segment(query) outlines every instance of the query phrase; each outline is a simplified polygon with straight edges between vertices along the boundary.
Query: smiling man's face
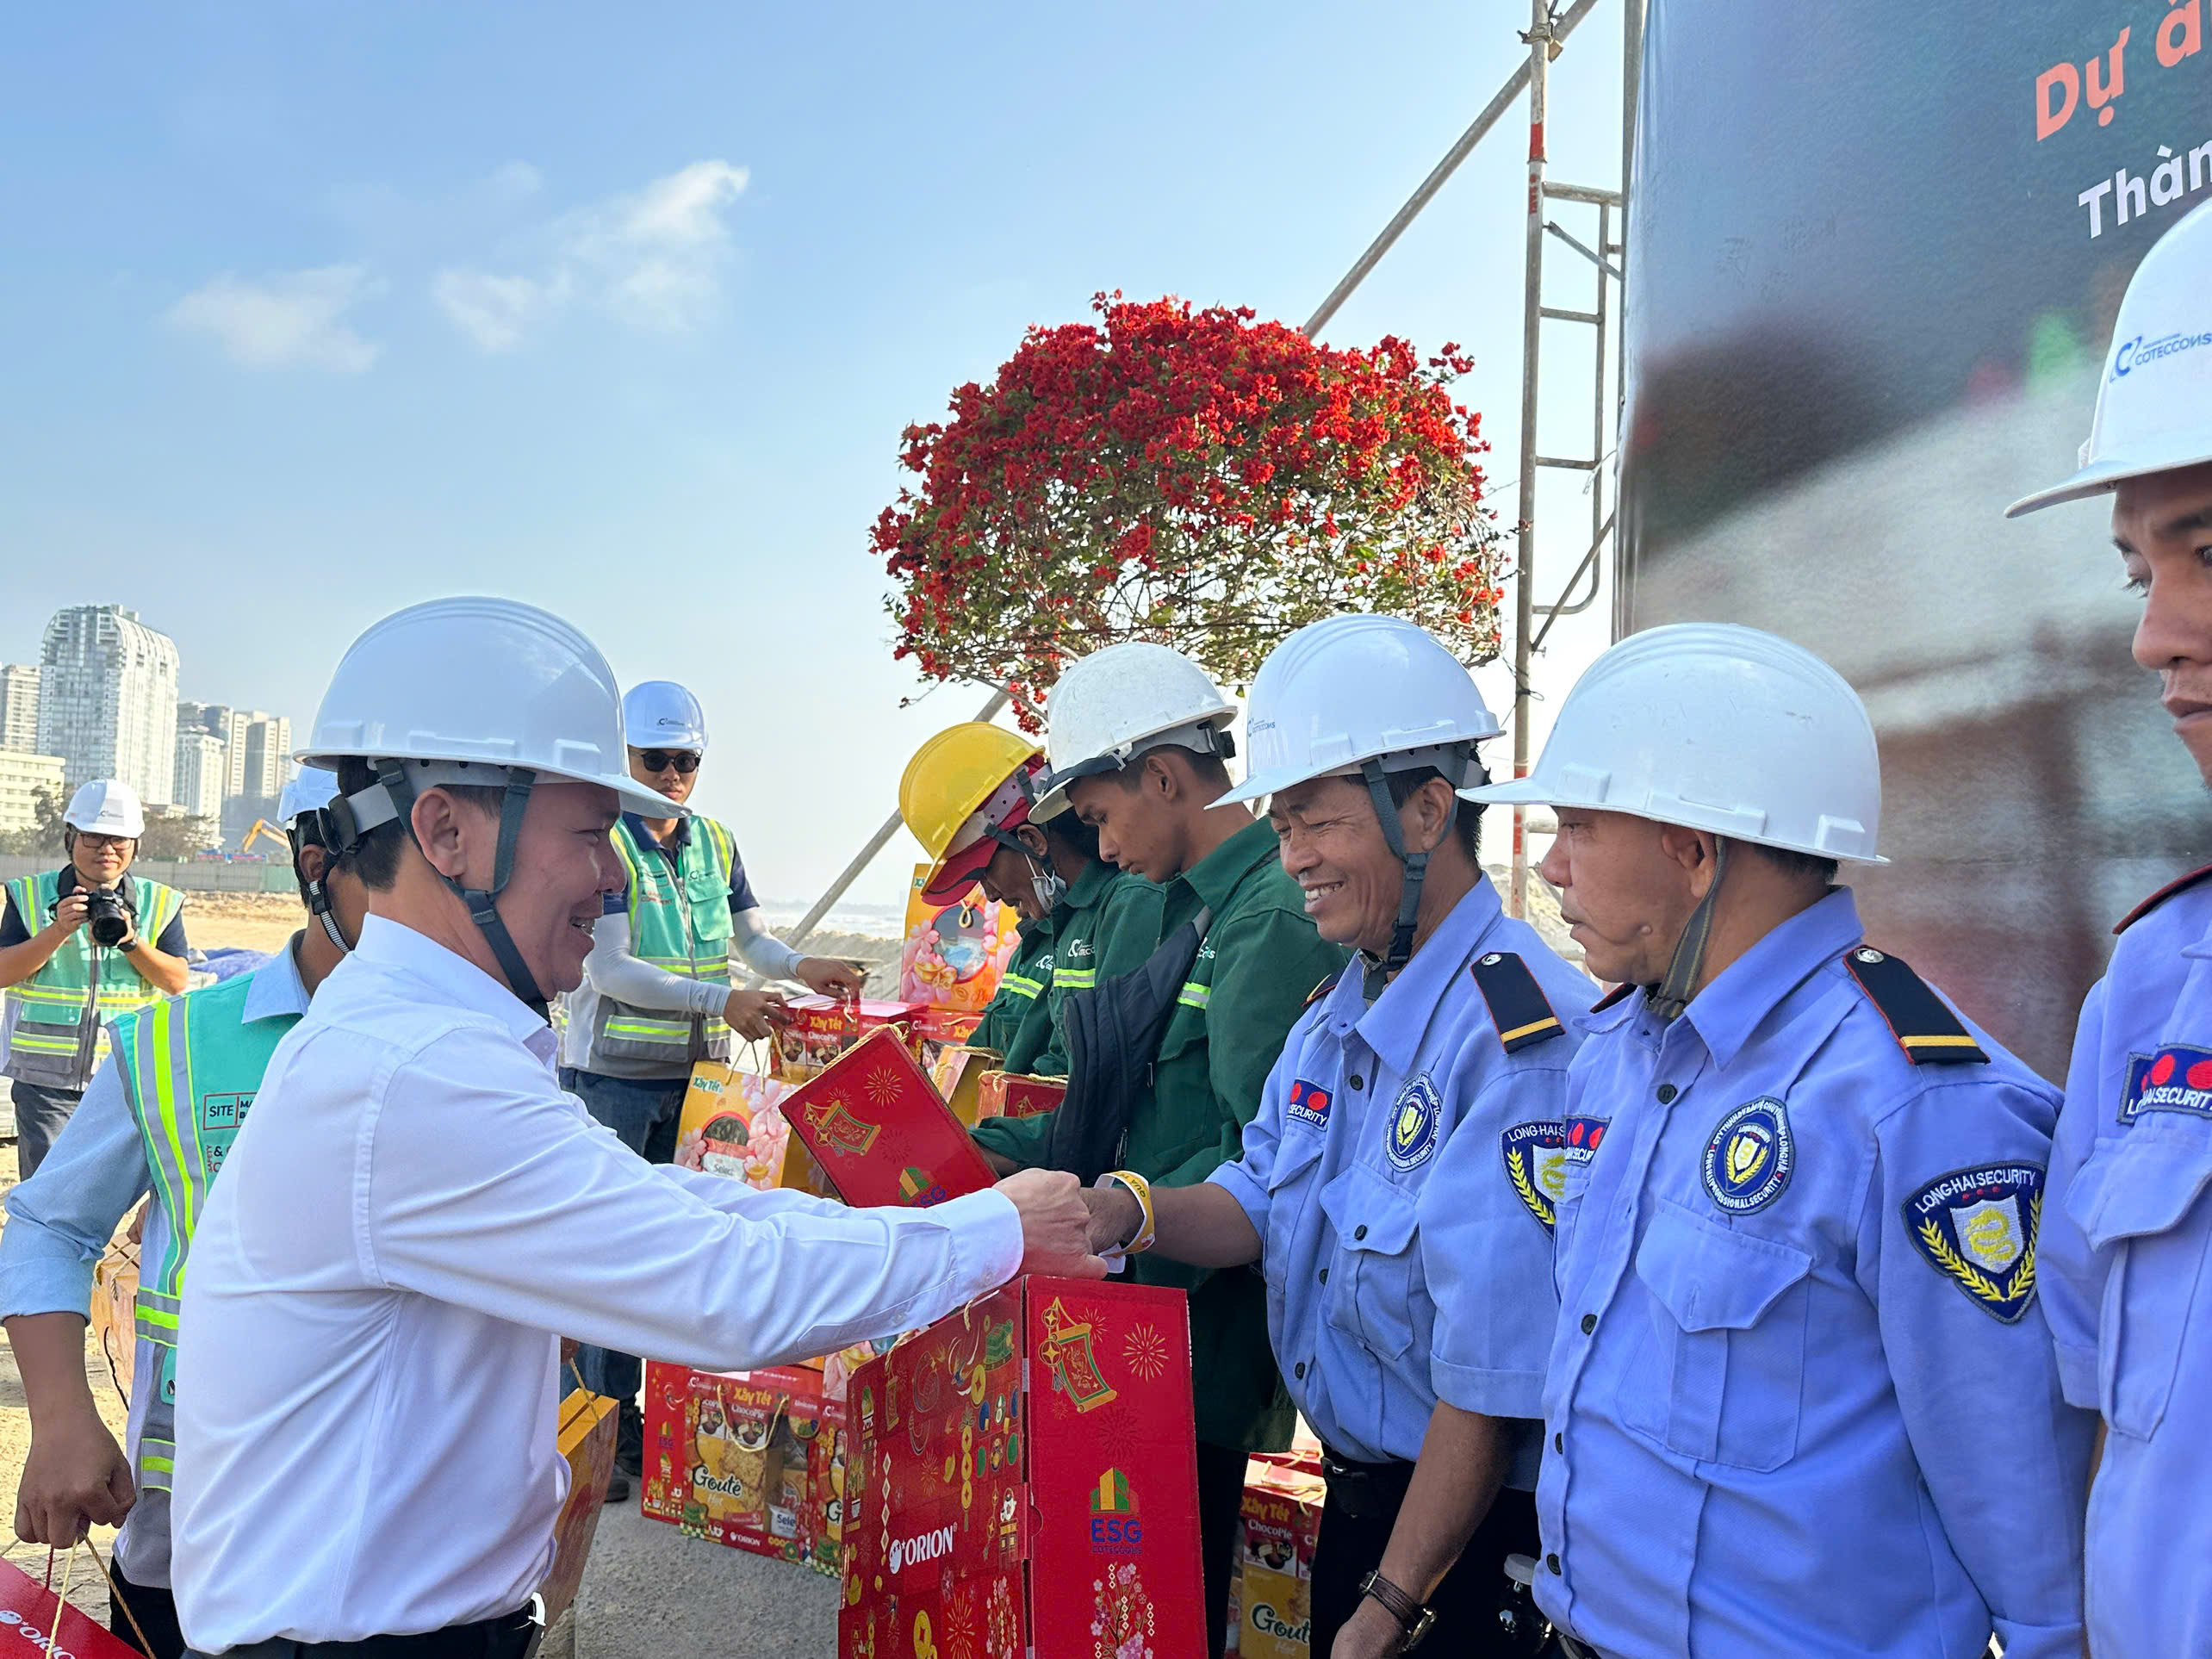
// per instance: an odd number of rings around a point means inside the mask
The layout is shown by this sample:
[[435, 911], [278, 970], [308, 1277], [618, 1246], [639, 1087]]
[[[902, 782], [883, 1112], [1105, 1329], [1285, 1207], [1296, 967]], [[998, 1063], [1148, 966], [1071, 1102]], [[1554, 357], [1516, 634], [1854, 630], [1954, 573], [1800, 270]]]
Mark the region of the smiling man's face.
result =
[[2144, 609], [2134, 637], [2133, 653], [2139, 664], [2160, 674], [2162, 702], [2175, 723], [2176, 730], [2208, 783], [2212, 785], [2212, 463], [2123, 481], [2116, 492], [2111, 526], [2130, 587], [2144, 597]]

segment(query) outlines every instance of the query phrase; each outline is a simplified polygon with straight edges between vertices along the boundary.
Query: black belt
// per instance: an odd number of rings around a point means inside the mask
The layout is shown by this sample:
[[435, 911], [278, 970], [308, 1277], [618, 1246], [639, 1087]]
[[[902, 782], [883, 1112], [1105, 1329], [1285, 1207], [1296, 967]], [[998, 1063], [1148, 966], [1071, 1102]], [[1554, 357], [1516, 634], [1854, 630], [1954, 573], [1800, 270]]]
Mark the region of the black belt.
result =
[[1412, 1462], [1366, 1463], [1346, 1458], [1325, 1447], [1320, 1460], [1329, 1501], [1353, 1519], [1366, 1519], [1393, 1514], [1402, 1506], [1415, 1466]]
[[378, 1635], [346, 1642], [301, 1642], [286, 1638], [274, 1638], [231, 1648], [216, 1659], [532, 1659], [544, 1633], [541, 1604], [534, 1598], [530, 1605], [507, 1614], [426, 1632], [404, 1635]]

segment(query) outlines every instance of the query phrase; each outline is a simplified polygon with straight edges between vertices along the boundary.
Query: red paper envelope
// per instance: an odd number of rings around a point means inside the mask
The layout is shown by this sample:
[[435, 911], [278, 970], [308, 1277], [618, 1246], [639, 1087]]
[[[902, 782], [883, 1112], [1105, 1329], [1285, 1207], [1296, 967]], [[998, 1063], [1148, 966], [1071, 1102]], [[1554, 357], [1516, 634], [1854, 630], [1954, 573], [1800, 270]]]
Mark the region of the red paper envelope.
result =
[[808, 1148], [838, 1196], [854, 1207], [892, 1206], [924, 1207], [993, 1185], [991, 1169], [898, 1035], [880, 1029], [842, 1054], [817, 1077], [796, 1088], [782, 1104], [792, 1133]]

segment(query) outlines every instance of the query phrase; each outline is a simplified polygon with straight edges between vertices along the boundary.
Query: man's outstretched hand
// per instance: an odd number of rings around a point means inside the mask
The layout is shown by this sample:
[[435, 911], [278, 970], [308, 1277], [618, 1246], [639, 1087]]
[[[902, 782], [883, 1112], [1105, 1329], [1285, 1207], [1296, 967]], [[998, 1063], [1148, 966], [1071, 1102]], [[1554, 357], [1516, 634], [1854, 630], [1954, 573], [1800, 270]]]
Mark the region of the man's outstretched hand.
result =
[[1068, 1172], [1024, 1169], [998, 1182], [996, 1189], [1012, 1201], [1021, 1215], [1024, 1249], [1019, 1273], [1072, 1277], [1104, 1277], [1107, 1265], [1090, 1247], [1090, 1211], [1077, 1178]]

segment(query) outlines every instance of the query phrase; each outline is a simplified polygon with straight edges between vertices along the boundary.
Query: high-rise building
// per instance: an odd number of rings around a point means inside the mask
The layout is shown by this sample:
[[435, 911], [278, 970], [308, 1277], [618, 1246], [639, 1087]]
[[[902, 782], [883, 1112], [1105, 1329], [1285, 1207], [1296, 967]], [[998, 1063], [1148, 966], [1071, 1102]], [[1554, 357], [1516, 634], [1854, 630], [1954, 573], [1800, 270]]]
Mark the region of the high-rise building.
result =
[[227, 746], [224, 740], [199, 724], [186, 726], [180, 722], [176, 742], [172, 801], [190, 816], [220, 821], [223, 809]]
[[177, 724], [180, 733], [193, 727], [202, 730], [227, 741], [230, 720], [233, 711], [227, 705], [203, 703], [180, 699], [177, 706]]
[[132, 786], [147, 805], [168, 805], [173, 786], [178, 656], [173, 640], [143, 624], [131, 609], [110, 605], [74, 606], [57, 612], [47, 624], [42, 645], [37, 750], [62, 757], [68, 789], [99, 778], [115, 778]]
[[39, 693], [40, 671], [37, 665], [9, 664], [0, 667], [0, 750], [34, 752], [37, 749]]
[[260, 711], [228, 709], [227, 728], [221, 734], [227, 743], [226, 798], [245, 796], [275, 802], [290, 773], [290, 737], [289, 719]]
[[36, 800], [43, 793], [62, 796], [65, 772], [59, 757], [0, 749], [0, 835], [36, 827]]

